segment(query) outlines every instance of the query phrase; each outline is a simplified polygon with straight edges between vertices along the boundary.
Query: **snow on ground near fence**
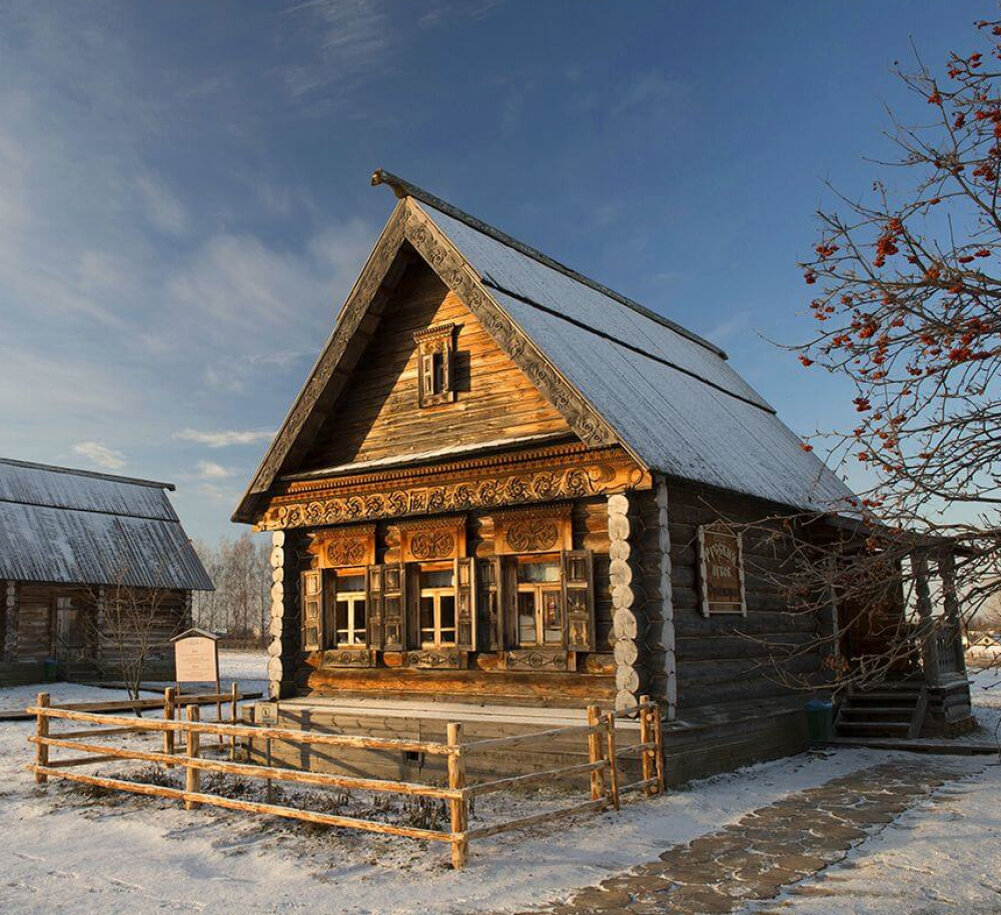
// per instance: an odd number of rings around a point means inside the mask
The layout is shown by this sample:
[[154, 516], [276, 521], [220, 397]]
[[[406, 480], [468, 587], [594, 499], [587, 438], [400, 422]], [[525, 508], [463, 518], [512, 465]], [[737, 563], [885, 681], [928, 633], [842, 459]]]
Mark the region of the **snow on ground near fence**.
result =
[[[216, 809], [187, 812], [172, 803], [121, 795], [98, 799], [55, 782], [39, 789], [23, 767], [34, 755], [25, 738], [35, 729], [33, 721], [0, 724], [0, 825], [6, 850], [0, 886], [0, 912], [49, 913], [56, 909], [87, 913], [129, 913], [159, 910], [256, 913], [309, 910], [330, 913], [472, 912], [525, 909], [654, 858], [668, 846], [716, 829], [758, 807], [834, 777], [893, 758], [895, 754], [858, 750], [802, 755], [697, 782], [656, 799], [626, 803], [621, 813], [584, 817], [528, 832], [515, 832], [473, 843], [468, 870], [456, 873], [447, 867], [447, 846], [352, 831], [323, 830]], [[225, 651], [222, 673], [247, 685], [263, 675], [265, 656]], [[54, 683], [49, 688], [55, 702], [106, 699], [115, 694], [108, 690]], [[37, 687], [0, 689], [0, 708], [32, 701]], [[504, 802], [526, 814], [553, 800], [543, 792]], [[999, 779], [996, 774], [970, 802], [997, 806]], [[978, 682], [978, 694], [1001, 707], [1001, 685], [993, 692]], [[984, 853], [982, 838], [968, 823], [969, 841]], [[923, 841], [931, 844], [939, 827], [930, 826]], [[104, 772], [121, 771], [120, 764], [98, 766]], [[1001, 853], [992, 852], [994, 864], [1001, 864]], [[901, 844], [915, 832], [901, 831]]]

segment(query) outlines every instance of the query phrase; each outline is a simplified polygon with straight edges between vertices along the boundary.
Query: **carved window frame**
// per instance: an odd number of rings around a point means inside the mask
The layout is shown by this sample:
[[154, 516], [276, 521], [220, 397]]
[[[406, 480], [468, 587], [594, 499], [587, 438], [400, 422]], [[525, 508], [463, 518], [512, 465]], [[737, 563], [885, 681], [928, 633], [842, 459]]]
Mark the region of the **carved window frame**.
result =
[[[714, 522], [709, 524], [698, 525], [697, 534], [698, 560], [701, 614], [705, 617], [716, 615], [747, 616], [743, 547], [741, 534], [733, 531], [729, 526], [722, 522]], [[708, 553], [711, 548], [706, 542], [707, 535], [712, 537], [729, 539], [733, 541], [737, 559], [737, 575], [739, 586], [739, 600], [727, 601], [711, 601], [708, 586], [709, 577], [707, 565], [709, 558]]]
[[450, 322], [446, 324], [434, 325], [414, 333], [413, 337], [417, 347], [418, 375], [418, 405], [423, 408], [454, 402], [456, 398], [455, 373], [455, 344], [457, 333], [457, 324]]

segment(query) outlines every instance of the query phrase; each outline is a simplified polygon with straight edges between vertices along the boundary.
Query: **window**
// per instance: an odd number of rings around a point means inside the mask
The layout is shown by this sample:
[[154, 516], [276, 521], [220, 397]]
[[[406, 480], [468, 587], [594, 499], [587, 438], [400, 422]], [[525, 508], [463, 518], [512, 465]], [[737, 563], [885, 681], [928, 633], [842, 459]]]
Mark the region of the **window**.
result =
[[454, 367], [454, 354], [456, 325], [451, 323], [429, 327], [414, 334], [418, 355], [418, 402], [421, 407], [453, 402], [455, 398]]
[[421, 566], [419, 574], [420, 593], [419, 602], [419, 625], [421, 648], [449, 647], [456, 645], [456, 603], [454, 581], [454, 568], [450, 563], [448, 567], [438, 566]]
[[366, 628], [366, 591], [364, 574], [338, 574], [336, 580], [335, 605], [334, 609], [336, 640], [337, 647], [363, 646], [367, 643]]
[[547, 645], [560, 646], [563, 640], [563, 594], [560, 564], [556, 558], [534, 557], [530, 559], [519, 559], [517, 566], [517, 639], [519, 647], [526, 647]]

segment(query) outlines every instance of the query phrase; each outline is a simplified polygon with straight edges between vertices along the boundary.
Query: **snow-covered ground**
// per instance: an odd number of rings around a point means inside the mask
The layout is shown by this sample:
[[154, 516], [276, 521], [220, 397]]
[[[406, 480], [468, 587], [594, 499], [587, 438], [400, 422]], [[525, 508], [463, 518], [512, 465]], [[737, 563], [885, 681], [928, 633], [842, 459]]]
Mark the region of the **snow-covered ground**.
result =
[[[254, 913], [308, 910], [330, 913], [464, 912], [518, 910], [538, 904], [653, 858], [670, 845], [687, 841], [788, 794], [894, 757], [888, 753], [860, 750], [805, 754], [694, 783], [658, 799], [628, 803], [621, 813], [558, 822], [529, 833], [512, 833], [473, 843], [469, 868], [456, 873], [447, 866], [447, 846], [350, 831], [324, 830], [215, 809], [187, 812], [173, 804], [121, 795], [97, 797], [63, 783], [37, 788], [24, 768], [34, 751], [26, 741], [34, 722], [0, 723], [0, 830], [7, 848], [0, 883], [0, 912], [143, 913], [162, 909]], [[883, 833], [888, 855], [904, 856], [882, 867], [969, 867], [975, 855], [983, 857], [968, 879], [1001, 867], [1001, 813], [988, 814], [1001, 796], [1001, 775], [994, 769], [988, 778], [961, 784], [963, 793], [914, 817], [911, 828]], [[248, 685], [263, 680], [264, 655], [224, 653], [224, 673]], [[946, 828], [964, 833], [971, 847], [921, 856], [907, 845], [915, 838], [930, 847]], [[53, 702], [108, 698], [110, 691], [53, 683]], [[0, 708], [31, 702], [37, 687], [0, 690]], [[526, 814], [554, 801], [552, 794], [531, 794], [515, 802]], [[965, 822], [949, 819], [953, 803], [987, 818]], [[978, 694], [1001, 707], [1001, 690], [977, 683]], [[99, 768], [106, 772], [122, 771], [122, 765], [112, 762]], [[846, 899], [842, 911], [856, 911]]]

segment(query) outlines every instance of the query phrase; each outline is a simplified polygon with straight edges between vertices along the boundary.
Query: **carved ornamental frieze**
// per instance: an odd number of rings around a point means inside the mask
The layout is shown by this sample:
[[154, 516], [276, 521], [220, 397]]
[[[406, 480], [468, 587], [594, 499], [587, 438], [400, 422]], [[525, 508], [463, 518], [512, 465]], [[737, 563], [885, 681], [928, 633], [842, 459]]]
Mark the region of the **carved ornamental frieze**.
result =
[[[534, 460], [474, 461], [417, 472], [345, 477], [300, 484], [291, 482], [283, 493], [274, 497], [257, 527], [266, 530], [345, 524], [379, 519], [466, 512], [471, 509], [498, 508], [579, 498], [628, 490], [650, 488], [650, 475], [618, 447], [584, 452], [569, 446], [546, 453], [540, 450]], [[515, 537], [544, 539], [545, 530], [525, 527]], [[428, 549], [441, 548], [442, 542], [428, 544]]]

